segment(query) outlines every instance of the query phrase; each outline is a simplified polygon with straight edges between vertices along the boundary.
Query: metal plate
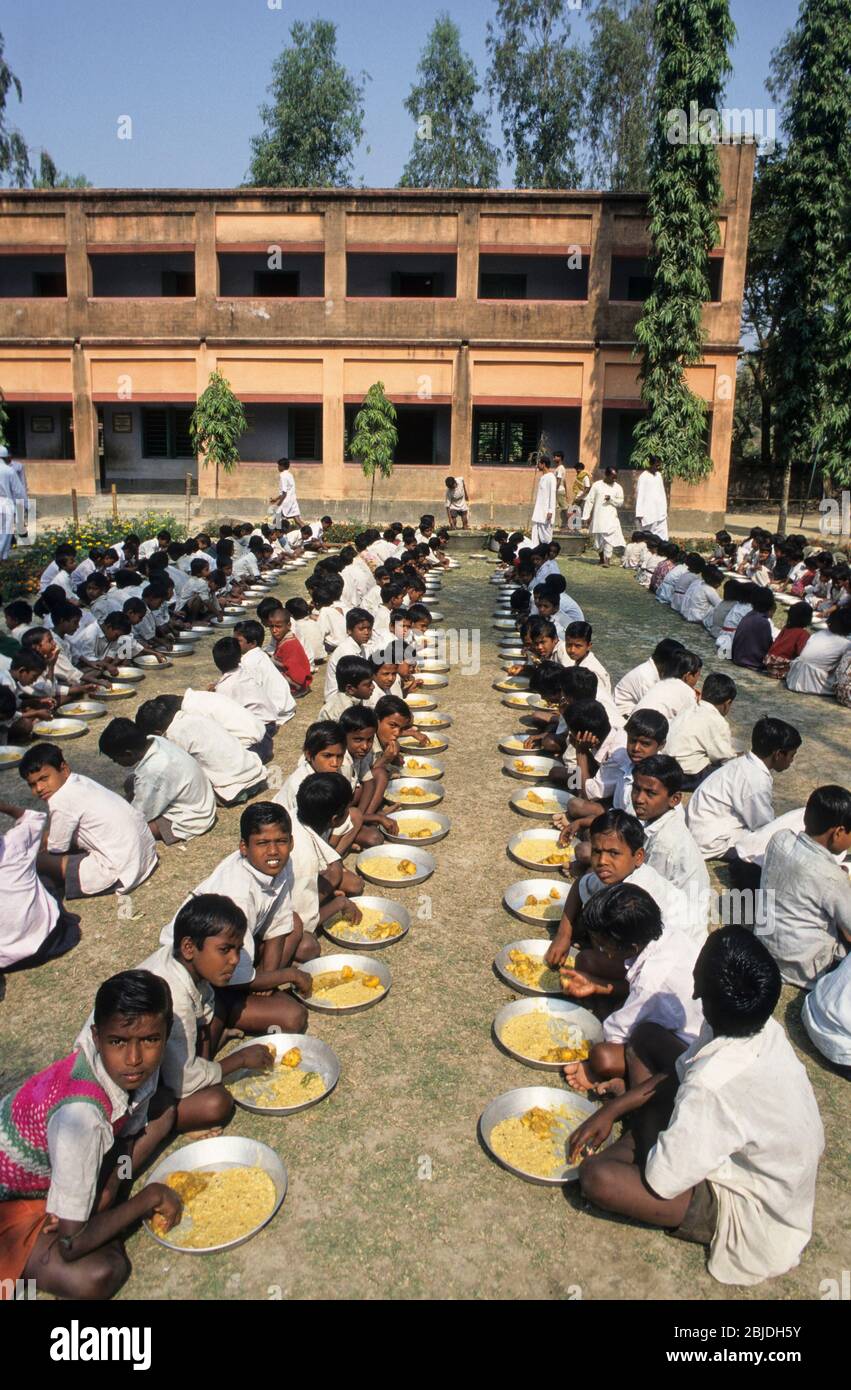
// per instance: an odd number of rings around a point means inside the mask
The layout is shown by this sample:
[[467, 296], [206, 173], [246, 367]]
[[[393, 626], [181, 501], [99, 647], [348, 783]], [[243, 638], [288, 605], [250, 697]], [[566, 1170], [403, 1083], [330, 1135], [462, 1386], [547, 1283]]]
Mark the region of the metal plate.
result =
[[493, 626], [496, 630], [503, 631], [507, 631], [516, 630], [517, 624], [512, 618], [500, 618], [493, 621]]
[[[392, 818], [396, 821], [399, 828], [399, 833], [393, 835], [385, 830], [385, 837], [388, 842], [424, 846], [439, 842], [448, 834], [451, 824], [449, 817], [444, 813], [425, 808], [421, 811], [414, 808], [396, 812]], [[404, 834], [406, 824], [425, 813], [441, 827], [438, 831], [427, 837], [411, 839]]]
[[524, 748], [523, 743], [530, 735], [527, 730], [516, 730], [507, 735], [503, 735], [498, 743], [498, 747], [500, 751], [512, 754], [534, 753], [534, 750], [529, 750]]
[[224, 606], [223, 611], [225, 615], [239, 617], [245, 614], [248, 610], [248, 606], [244, 604], [229, 604]]
[[523, 857], [518, 851], [518, 847], [526, 841], [533, 840], [552, 847], [552, 851], [558, 849], [568, 854], [564, 867], [572, 862], [574, 855], [572, 846], [558, 846], [560, 832], [554, 828], [537, 827], [518, 832], [510, 838], [507, 847], [508, 855], [519, 863], [540, 873], [558, 873], [562, 866], [544, 864]]
[[[401, 889], [418, 885], [430, 878], [436, 867], [436, 862], [433, 856], [417, 845], [385, 844], [361, 851], [355, 862], [356, 871], [369, 882], [396, 889]], [[391, 858], [395, 860], [408, 860], [416, 865], [417, 873], [402, 880], [386, 880], [369, 871], [368, 864], [378, 858]]]
[[416, 692], [406, 698], [406, 702], [412, 711], [428, 711], [435, 710], [438, 703], [423, 692]]
[[427, 656], [422, 659], [417, 659], [417, 674], [424, 673], [431, 673], [444, 674], [449, 672], [450, 668], [448, 661], [443, 661], [437, 658]]
[[166, 669], [172, 666], [172, 662], [167, 657], [162, 661], [158, 661], [156, 656], [149, 654], [142, 654], [134, 659], [134, 665], [144, 669], [153, 668]]
[[499, 1009], [493, 1021], [492, 1030], [494, 1038], [502, 1050], [516, 1060], [529, 1067], [546, 1071], [559, 1071], [566, 1064], [562, 1062], [549, 1062], [531, 1058], [510, 1047], [501, 1036], [503, 1027], [511, 1019], [524, 1014], [540, 1012], [567, 1023], [575, 1032], [567, 1046], [578, 1047], [584, 1041], [594, 1044], [601, 1040], [603, 1034], [602, 1025], [592, 1012], [571, 1000], [540, 997], [536, 999], [528, 998], [509, 1002]]
[[533, 1107], [555, 1110], [563, 1109], [577, 1114], [576, 1124], [565, 1128], [565, 1141], [573, 1129], [599, 1108], [598, 1104], [572, 1091], [542, 1086], [530, 1086], [516, 1089], [503, 1094], [488, 1104], [479, 1119], [479, 1133], [485, 1147], [499, 1165], [524, 1180], [543, 1186], [558, 1186], [577, 1179], [580, 1163], [571, 1168], [566, 1166], [552, 1177], [543, 1177], [531, 1174], [514, 1166], [498, 1156], [493, 1150], [490, 1137], [493, 1129], [502, 1120], [521, 1115]]
[[[571, 793], [546, 785], [539, 785], [528, 788], [522, 788], [513, 793], [509, 803], [513, 809], [523, 816], [532, 817], [551, 817], [552, 815], [566, 812]], [[557, 803], [556, 808], [549, 805], [539, 811], [534, 811], [525, 806], [520, 806], [519, 802], [527, 797], [530, 790], [535, 792], [549, 803], [550, 799]]]
[[[514, 917], [530, 925], [555, 929], [560, 921], [570, 887], [566, 881], [559, 882], [552, 879], [530, 878], [515, 882], [506, 889], [503, 898], [503, 904]], [[546, 918], [538, 917], [531, 909], [524, 907], [527, 896], [551, 900], [559, 915]]]
[[518, 676], [506, 678], [501, 678], [494, 682], [492, 686], [496, 690], [507, 693], [529, 691], [529, 677], [522, 676]]
[[[444, 789], [433, 779], [428, 780], [416, 777], [406, 778], [395, 777], [389, 781], [385, 794], [385, 800], [389, 802], [398, 802], [405, 809], [427, 809], [443, 800], [445, 793]], [[428, 796], [420, 801], [410, 802], [399, 799], [400, 793], [417, 787], [426, 792]]]
[[[399, 769], [395, 774], [397, 778], [405, 778], [412, 777], [418, 780], [429, 781], [442, 779], [445, 772], [445, 766], [436, 758], [429, 753], [424, 751], [421, 757], [412, 755], [405, 755]], [[429, 769], [413, 767], [410, 765], [417, 762], [427, 763]]]
[[419, 744], [410, 736], [404, 736], [399, 741], [399, 747], [413, 754], [421, 753], [424, 758], [444, 752], [450, 747], [446, 739], [441, 739], [430, 727], [424, 731], [430, 741], [429, 746]]
[[7, 746], [5, 747], [0, 747], [0, 771], [13, 768], [18, 767], [22, 760], [25, 750]]
[[145, 680], [145, 674], [139, 670], [134, 666], [122, 665], [117, 668], [116, 677], [117, 682], [138, 684]]
[[199, 636], [205, 636], [212, 635], [216, 630], [214, 626], [210, 624], [192, 624], [190, 631]]
[[107, 688], [99, 691], [99, 699], [108, 701], [128, 698], [137, 694], [133, 685], [118, 682], [120, 683], [114, 683]]
[[435, 710], [434, 712], [427, 712], [417, 717], [416, 722], [417, 727], [422, 729], [430, 734], [435, 730], [451, 727], [453, 723], [453, 717], [442, 711]]
[[348, 951], [322, 956], [305, 963], [299, 963], [298, 968], [314, 978], [325, 973], [340, 971], [346, 964], [360, 972], [378, 976], [382, 984], [381, 990], [376, 991], [375, 998], [361, 1004], [340, 1008], [323, 1001], [316, 1002], [311, 996], [304, 999], [306, 1005], [318, 1012], [335, 1015], [341, 1015], [358, 1013], [373, 1007], [385, 997], [392, 983], [392, 976], [387, 965], [371, 956], [359, 955], [355, 952]]
[[72, 719], [92, 720], [102, 717], [107, 713], [107, 706], [101, 702], [94, 700], [81, 699], [70, 702], [62, 706], [63, 714]]
[[551, 706], [538, 695], [531, 693], [525, 694], [521, 691], [507, 696], [500, 702], [507, 707], [515, 709], [537, 710], [558, 714], [558, 706]]
[[241, 619], [235, 615], [226, 614], [218, 621], [217, 626], [221, 629], [234, 628]]
[[418, 673], [416, 678], [421, 681], [422, 687], [425, 689], [445, 688], [449, 683], [447, 675], [432, 672], [425, 672], [421, 674]]
[[[528, 751], [524, 751], [506, 759], [503, 763], [503, 769], [509, 776], [519, 780], [535, 782], [547, 777], [550, 771], [555, 768], [563, 765], [559, 760]], [[531, 771], [522, 771], [516, 765], [519, 761]]]
[[191, 656], [195, 654], [196, 649], [194, 644], [189, 642], [183, 642], [179, 643], [174, 643], [169, 650], [170, 657], [177, 659]]
[[33, 734], [40, 739], [51, 741], [58, 740], [67, 740], [81, 737], [88, 732], [88, 724], [78, 719], [60, 717], [50, 720], [43, 720], [33, 724]]
[[324, 934], [333, 942], [350, 951], [385, 949], [401, 941], [410, 929], [410, 916], [406, 909], [393, 900], [377, 896], [363, 894], [352, 898], [351, 901], [360, 908], [372, 908], [385, 914], [393, 921], [397, 921], [402, 928], [399, 934], [383, 940], [373, 940], [366, 938], [359, 940], [339, 935], [335, 930], [335, 926], [340, 922], [340, 915], [323, 924]]
[[[551, 943], [549, 939], [537, 938], [533, 939], [520, 939], [510, 942], [499, 951], [493, 962], [494, 969], [503, 981], [516, 993], [537, 998], [547, 997], [564, 998], [560, 985], [552, 990], [542, 989], [523, 983], [511, 973], [509, 966], [509, 954], [515, 950], [536, 957], [543, 958]], [[543, 928], [545, 923], [535, 923]]]
[[430, 616], [433, 621], [442, 621], [444, 617], [443, 613], [438, 611], [430, 606], [429, 604], [425, 604], [429, 609]]
[[171, 1252], [182, 1254], [197, 1255], [209, 1254], [241, 1245], [254, 1236], [273, 1219], [285, 1198], [288, 1182], [286, 1167], [279, 1155], [268, 1146], [255, 1140], [234, 1136], [222, 1136], [215, 1138], [203, 1139], [179, 1148], [160, 1161], [146, 1179], [146, 1183], [163, 1182], [169, 1174], [180, 1171], [218, 1171], [231, 1167], [262, 1167], [275, 1185], [276, 1201], [273, 1209], [265, 1219], [249, 1232], [235, 1240], [203, 1249], [183, 1248], [156, 1234], [147, 1220], [143, 1224], [148, 1235]]
[[[302, 1054], [302, 1070], [317, 1072], [321, 1075], [326, 1088], [322, 1095], [296, 1105], [284, 1107], [266, 1106], [254, 1103], [231, 1091], [234, 1100], [241, 1108], [253, 1113], [280, 1116], [294, 1114], [318, 1104], [331, 1094], [339, 1079], [341, 1069], [339, 1060], [333, 1050], [325, 1043], [310, 1035], [276, 1033], [246, 1040], [234, 1052], [252, 1045], [264, 1045], [272, 1049], [278, 1059], [295, 1046]], [[241, 1069], [228, 1075], [224, 1080], [229, 1089], [232, 1082], [251, 1076], [256, 1077], [260, 1082], [266, 1073]]]

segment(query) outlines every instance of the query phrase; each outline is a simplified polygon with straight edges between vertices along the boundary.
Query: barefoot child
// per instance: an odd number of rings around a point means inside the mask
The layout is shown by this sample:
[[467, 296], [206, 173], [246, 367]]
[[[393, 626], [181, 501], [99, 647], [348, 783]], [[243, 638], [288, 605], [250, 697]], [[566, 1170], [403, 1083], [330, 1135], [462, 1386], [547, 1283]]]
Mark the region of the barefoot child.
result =
[[242, 804], [267, 787], [261, 759], [223, 726], [215, 723], [204, 713], [192, 713], [186, 709], [184, 697], [177, 695], [162, 695], [139, 706], [135, 718], [136, 725], [145, 735], [158, 735], [193, 757], [208, 777], [218, 804], [231, 807]]
[[126, 795], [146, 822], [154, 838], [170, 846], [206, 833], [216, 824], [216, 799], [211, 783], [199, 763], [181, 748], [161, 736], [148, 736], [131, 719], [115, 718], [106, 727], [99, 737], [98, 750], [121, 768], [133, 769], [125, 784]]

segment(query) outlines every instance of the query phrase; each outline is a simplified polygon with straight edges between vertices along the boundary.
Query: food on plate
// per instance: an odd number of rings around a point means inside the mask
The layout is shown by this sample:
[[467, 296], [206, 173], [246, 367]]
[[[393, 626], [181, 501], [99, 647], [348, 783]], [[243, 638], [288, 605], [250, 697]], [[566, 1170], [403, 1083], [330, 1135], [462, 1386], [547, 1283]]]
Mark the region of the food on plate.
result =
[[275, 1185], [267, 1173], [260, 1167], [237, 1166], [217, 1171], [172, 1172], [164, 1180], [166, 1185], [173, 1189], [182, 1200], [184, 1209], [181, 1221], [169, 1231], [165, 1231], [162, 1219], [155, 1215], [151, 1222], [152, 1229], [171, 1244], [184, 1249], [204, 1249], [237, 1240], [252, 1231], [271, 1215], [277, 1200]]
[[301, 1069], [302, 1053], [298, 1046], [287, 1050], [277, 1061], [269, 1072], [257, 1073], [240, 1078], [230, 1085], [230, 1089], [237, 1099], [268, 1108], [290, 1108], [321, 1097], [325, 1093], [326, 1087], [324, 1079], [319, 1072]]
[[543, 796], [531, 789], [516, 804], [526, 809], [542, 814], [557, 814], [561, 811], [561, 807], [555, 796]]
[[523, 861], [553, 867], [569, 863], [573, 857], [573, 849], [569, 846], [558, 846], [557, 842], [551, 839], [535, 839], [530, 837], [519, 841], [514, 850], [514, 854]]
[[535, 1061], [553, 1063], [567, 1063], [586, 1060], [590, 1052], [590, 1043], [582, 1037], [576, 1026], [541, 1009], [515, 1015], [506, 1020], [499, 1034], [502, 1043], [516, 1053]]
[[417, 874], [417, 866], [413, 861], [404, 858], [398, 859], [388, 855], [377, 855], [362, 861], [360, 868], [369, 876], [388, 881], [403, 881]]
[[335, 936], [343, 939], [357, 941], [378, 941], [389, 940], [401, 934], [403, 930], [402, 925], [397, 921], [387, 919], [381, 909], [360, 907], [361, 919], [358, 923], [351, 923], [342, 916], [327, 924]]
[[552, 969], [546, 964], [543, 958], [515, 948], [509, 952], [507, 969], [512, 976], [527, 987], [539, 989], [545, 992], [560, 992], [562, 987], [558, 970]]
[[572, 1165], [567, 1157], [567, 1141], [570, 1134], [586, 1117], [580, 1112], [571, 1111], [564, 1107], [552, 1110], [536, 1106], [519, 1116], [511, 1117], [496, 1124], [490, 1134], [490, 1144], [495, 1154], [514, 1167], [537, 1177], [553, 1177], [565, 1167], [572, 1167], [582, 1160], [578, 1157]]
[[339, 971], [330, 971], [314, 976], [311, 1000], [328, 1003], [338, 1008], [348, 1007], [372, 1001], [383, 987], [380, 978], [346, 965]]

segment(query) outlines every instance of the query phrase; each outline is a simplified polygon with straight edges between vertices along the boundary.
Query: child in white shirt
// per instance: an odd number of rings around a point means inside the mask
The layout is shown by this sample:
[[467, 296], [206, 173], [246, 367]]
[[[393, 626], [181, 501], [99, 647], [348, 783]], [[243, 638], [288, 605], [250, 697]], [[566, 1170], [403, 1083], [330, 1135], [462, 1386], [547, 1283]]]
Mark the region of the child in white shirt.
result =
[[184, 710], [182, 697], [175, 695], [163, 695], [143, 703], [136, 712], [135, 723], [147, 735], [159, 735], [192, 756], [207, 775], [219, 803], [225, 806], [239, 806], [266, 787], [261, 760], [223, 727], [202, 716]]
[[687, 824], [705, 859], [722, 858], [731, 860], [735, 869], [735, 844], [745, 834], [774, 819], [773, 774], [789, 769], [802, 742], [798, 729], [781, 720], [765, 717], [755, 723], [752, 733], [750, 752], [725, 763], [701, 782], [691, 798], [686, 813]]
[[106, 727], [99, 737], [98, 750], [119, 766], [134, 770], [125, 785], [128, 798], [145, 821], [153, 836], [168, 845], [191, 839], [210, 830], [216, 821], [216, 801], [213, 789], [204, 771], [192, 756], [160, 736], [148, 737], [131, 719], [115, 718]]

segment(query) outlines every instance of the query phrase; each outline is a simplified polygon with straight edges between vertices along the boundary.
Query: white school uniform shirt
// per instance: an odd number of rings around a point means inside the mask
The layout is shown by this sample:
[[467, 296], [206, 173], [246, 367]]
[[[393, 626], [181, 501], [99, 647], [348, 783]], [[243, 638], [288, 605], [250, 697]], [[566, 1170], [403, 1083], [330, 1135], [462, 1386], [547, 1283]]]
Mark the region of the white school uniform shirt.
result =
[[199, 576], [189, 576], [185, 585], [179, 597], [179, 607], [183, 608], [192, 598], [197, 596], [207, 603], [211, 601], [210, 587], [207, 579]]
[[685, 774], [692, 775], [701, 771], [711, 763], [722, 763], [736, 757], [738, 752], [733, 742], [729, 723], [716, 707], [707, 701], [701, 701], [693, 704], [689, 703], [669, 724], [669, 732], [665, 744], [665, 753], [676, 759]]
[[340, 859], [340, 855], [320, 835], [293, 816], [292, 826], [293, 846], [290, 857], [294, 878], [292, 894], [293, 911], [301, 918], [304, 930], [313, 931], [319, 925], [319, 908], [318, 875], [331, 863]]
[[828, 695], [833, 693], [836, 683], [836, 669], [841, 659], [851, 648], [848, 638], [834, 634], [825, 629], [812, 633], [801, 654], [792, 661], [786, 677], [786, 685], [788, 689], [797, 693]]
[[671, 606], [674, 612], [682, 613], [683, 606], [687, 595], [696, 584], [700, 583], [700, 576], [687, 570], [686, 574], [680, 577], [674, 582], [671, 592]]
[[82, 1099], [62, 1105], [53, 1114], [47, 1125], [47, 1139], [50, 1169], [50, 1185], [46, 1199], [46, 1212], [64, 1220], [86, 1222], [94, 1210], [99, 1188], [103, 1160], [115, 1144], [113, 1125], [124, 1119], [120, 1138], [125, 1139], [139, 1133], [145, 1128], [149, 1103], [159, 1083], [159, 1069], [133, 1093], [128, 1093], [110, 1078], [96, 1049], [88, 1026], [84, 1028], [74, 1044], [74, 1050], [83, 1053], [110, 1102], [110, 1119], [99, 1106]]
[[257, 559], [252, 551], [246, 551], [240, 555], [235, 554], [232, 567], [232, 577], [235, 582], [257, 578], [260, 574], [260, 569]]
[[604, 689], [607, 694], [611, 696], [611, 679], [608, 672], [592, 651], [590, 651], [581, 662], [571, 662], [567, 663], [581, 666], [585, 669], [594, 671], [598, 678], [598, 687]]
[[295, 715], [295, 701], [290, 689], [289, 682], [275, 666], [268, 655], [258, 648], [253, 648], [243, 654], [240, 664], [261, 688], [275, 709], [275, 719], [279, 728], [287, 722]]
[[276, 709], [266, 692], [255, 680], [249, 671], [244, 670], [241, 663], [236, 670], [221, 675], [216, 684], [215, 694], [226, 698], [250, 714], [255, 716], [264, 724], [264, 734], [266, 724], [278, 722]]
[[[265, 732], [265, 722], [258, 715], [221, 693], [202, 690], [195, 690], [190, 687], [184, 693], [182, 703], [183, 713], [210, 721], [213, 726], [217, 726], [233, 737], [246, 749], [263, 739]], [[273, 718], [271, 713], [268, 722]]]
[[325, 701], [329, 699], [337, 690], [336, 670], [340, 660], [345, 656], [357, 656], [367, 660], [370, 652], [370, 646], [362, 646], [348, 635], [343, 641], [339, 643], [328, 660], [323, 693]]
[[47, 892], [36, 870], [36, 857], [41, 846], [41, 838], [48, 821], [47, 813], [26, 810], [0, 838], [0, 900], [3, 904], [3, 916], [0, 928], [0, 970], [35, 955], [57, 923], [59, 912], [58, 900]]
[[137, 808], [109, 789], [90, 778], [72, 772], [65, 783], [50, 798], [48, 803], [49, 823], [48, 850], [59, 854], [72, 850], [86, 853], [79, 870], [80, 886], [86, 895], [96, 894], [118, 883], [118, 893], [129, 893], [147, 879], [157, 865], [156, 845], [147, 824]]
[[314, 775], [315, 771], [303, 753], [302, 753], [296, 766], [274, 797], [274, 802], [285, 807], [294, 819], [297, 814], [297, 792], [302, 783], [310, 776]]
[[316, 662], [324, 662], [326, 655], [324, 641], [319, 624], [315, 617], [310, 616], [292, 620], [293, 631], [304, 648], [309, 660], [311, 671], [315, 671]]
[[681, 711], [692, 708], [697, 702], [696, 691], [684, 681], [678, 678], [667, 678], [658, 681], [644, 694], [634, 707], [632, 713], [644, 709], [651, 709], [660, 713], [667, 719], [669, 726]]
[[[255, 975], [256, 943], [287, 935], [293, 930], [292, 901], [293, 872], [289, 862], [273, 877], [254, 869], [238, 850], [225, 858], [208, 877], [195, 887], [183, 902], [207, 893], [228, 897], [245, 912], [248, 925], [238, 963], [230, 982], [231, 986], [251, 983]], [[161, 945], [174, 945], [174, 918], [161, 930], [160, 940]]]
[[126, 662], [131, 661], [143, 651], [142, 646], [132, 634], [123, 635], [113, 640], [108, 640], [104, 633], [99, 632], [94, 639], [94, 660], [112, 659]]
[[282, 470], [279, 475], [280, 491], [279, 495], [281, 499], [276, 510], [276, 515], [282, 519], [287, 518], [293, 518], [299, 516], [299, 506], [297, 498], [294, 478], [290, 470]]
[[184, 571], [174, 564], [170, 563], [165, 568], [165, 572], [171, 579], [174, 585], [174, 593], [175, 601], [179, 599], [185, 588], [188, 581], [188, 577]]
[[646, 558], [647, 552], [646, 542], [628, 542], [625, 548], [621, 563], [623, 568], [636, 571]]
[[48, 564], [39, 577], [39, 592], [41, 593], [52, 584], [61, 584], [59, 564], [54, 560]]
[[659, 585], [656, 592], [656, 599], [661, 603], [671, 603], [674, 586], [677, 580], [689, 572], [685, 564], [678, 564], [668, 571]]
[[214, 792], [224, 800], [231, 801], [242, 792], [256, 786], [264, 777], [263, 766], [257, 754], [251, 752], [221, 725], [217, 726], [205, 716], [188, 713], [185, 708], [177, 711], [166, 733], [169, 742], [175, 744], [196, 760], [210, 781]]
[[635, 515], [638, 529], [657, 532], [657, 527], [666, 522], [668, 513], [668, 503], [664, 480], [661, 472], [653, 473], [647, 470], [641, 470], [637, 482], [635, 496]]
[[687, 621], [695, 623], [704, 621], [721, 600], [720, 592], [701, 579], [697, 584], [689, 586], [684, 596], [680, 611], [683, 618]]
[[659, 672], [653, 660], [649, 659], [628, 671], [615, 686], [613, 694], [614, 703], [623, 716], [627, 717], [632, 713], [638, 702], [660, 679]]
[[783, 829], [772, 837], [766, 850], [760, 887], [766, 896], [768, 918], [763, 941], [779, 966], [782, 978], [788, 983], [806, 988], [846, 955], [851, 939], [851, 884], [847, 875], [830, 851], [806, 834]]
[[102, 622], [105, 617], [114, 612], [123, 610], [124, 597], [123, 592], [114, 588], [95, 599], [89, 606], [89, 611], [98, 623]]
[[[710, 907], [710, 880], [703, 857], [686, 823], [684, 807], [680, 804], [666, 812], [654, 821], [642, 822], [645, 835], [645, 847], [646, 862], [668, 882], [686, 894], [693, 917], [707, 927]], [[630, 805], [626, 809], [634, 814], [634, 808]]]
[[[706, 938], [706, 929], [704, 924], [694, 919], [686, 894], [668, 882], [645, 861], [622, 881], [646, 890], [659, 906], [665, 929], [679, 930], [702, 945]], [[591, 894], [606, 886], [592, 870], [579, 879], [579, 894], [583, 905]]]
[[744, 832], [753, 830], [773, 819], [774, 815], [772, 776], [762, 759], [751, 751], [726, 763], [708, 776], [697, 788], [691, 798], [686, 813], [687, 824], [704, 858], [717, 858], [736, 845]]
[[75, 593], [77, 589], [88, 577], [96, 568], [94, 561], [87, 556], [71, 573], [70, 578], [71, 587]]
[[133, 803], [148, 824], [161, 816], [167, 817], [176, 839], [188, 840], [211, 829], [216, 820], [216, 803], [213, 789], [203, 769], [194, 758], [169, 740], [152, 734], [149, 747], [133, 769], [134, 787]]
[[663, 928], [660, 937], [649, 943], [639, 955], [626, 962], [626, 980], [630, 991], [620, 1007], [603, 1021], [603, 1039], [608, 1042], [625, 1043], [638, 1024], [652, 1022], [672, 1033], [690, 1045], [700, 1033], [704, 1022], [701, 1002], [693, 998], [694, 982], [693, 973], [700, 946], [697, 941], [676, 929]]
[[336, 646], [346, 638], [346, 632], [345, 611], [340, 602], [318, 609], [317, 621], [321, 635], [323, 639], [326, 652], [333, 651]]
[[133, 627], [133, 633], [142, 643], [147, 644], [156, 639], [157, 633], [157, 626], [153, 612], [146, 608], [145, 614]]
[[818, 1164], [825, 1142], [818, 1107], [803, 1066], [796, 1057], [782, 1027], [771, 1018], [757, 1034], [748, 1038], [714, 1037], [708, 1026], [675, 1064], [680, 1082], [671, 1119], [648, 1156], [644, 1175], [653, 1192], [667, 1200], [708, 1179], [718, 1203], [718, 1218], [708, 1260], [708, 1271], [723, 1284], [753, 1285], [794, 1268], [811, 1236]]
[[159, 543], [157, 537], [151, 537], [141, 542], [139, 549], [139, 555], [141, 559], [147, 559], [159, 549]]
[[631, 795], [634, 765], [627, 752], [625, 735], [622, 730], [612, 730], [593, 756], [598, 763], [597, 773], [585, 783], [584, 794], [587, 798], [596, 801], [612, 798], [613, 809], [626, 810], [629, 814], [633, 814]]
[[[775, 834], [782, 830], [792, 830], [796, 835], [804, 830], [805, 807], [801, 806], [772, 819], [756, 829], [743, 835], [736, 843], [736, 854], [738, 859], [762, 867], [768, 845]], [[842, 861], [846, 856], [837, 856], [838, 863]]]
[[577, 621], [584, 621], [584, 614], [578, 603], [565, 592], [560, 595], [558, 612], [554, 617], [561, 629], [560, 636], [564, 636], [564, 629], [570, 623]]
[[837, 1065], [851, 1066], [851, 953], [835, 969], [821, 976], [805, 998], [802, 1011], [802, 1021], [812, 1041], [822, 1054]]

